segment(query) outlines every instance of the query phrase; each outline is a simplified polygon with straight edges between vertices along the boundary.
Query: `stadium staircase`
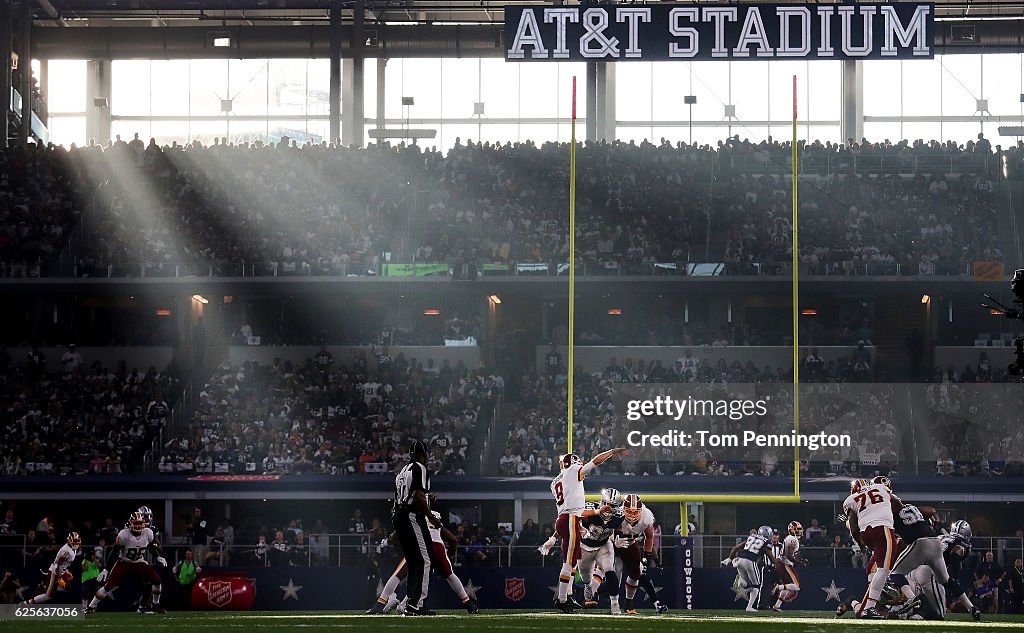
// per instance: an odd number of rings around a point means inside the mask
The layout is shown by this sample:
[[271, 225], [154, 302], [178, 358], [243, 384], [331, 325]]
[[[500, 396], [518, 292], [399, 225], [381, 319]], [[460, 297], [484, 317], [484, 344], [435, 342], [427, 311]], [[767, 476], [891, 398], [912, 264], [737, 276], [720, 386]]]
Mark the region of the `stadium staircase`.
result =
[[[876, 331], [875, 340], [876, 367], [881, 362], [893, 381], [905, 381], [910, 379], [910, 361], [905, 341], [906, 337], [916, 328], [920, 329], [923, 336], [926, 331], [922, 305], [918, 295], [886, 294], [876, 298], [875, 306], [874, 323], [886, 325], [880, 332]], [[929, 344], [926, 339], [921, 372], [929, 371], [931, 364], [931, 357], [928, 350]]]
[[491, 412], [487, 412], [488, 418], [488, 425], [478, 425], [478, 430], [470, 447], [466, 454], [471, 456], [480, 455], [480, 460], [468, 458], [467, 474], [474, 475], [492, 475], [497, 474], [496, 469], [504, 450], [509, 427], [507, 417], [511, 411], [516, 410], [515, 406], [508, 407], [504, 406], [504, 399], [500, 398]]

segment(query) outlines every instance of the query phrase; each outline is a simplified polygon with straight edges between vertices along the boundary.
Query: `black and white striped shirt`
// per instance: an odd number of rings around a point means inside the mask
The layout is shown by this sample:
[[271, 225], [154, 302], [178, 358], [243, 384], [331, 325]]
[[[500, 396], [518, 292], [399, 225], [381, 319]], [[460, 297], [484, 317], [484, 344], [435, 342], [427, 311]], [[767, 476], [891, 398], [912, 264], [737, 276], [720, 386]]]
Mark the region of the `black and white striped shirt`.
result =
[[425, 494], [430, 491], [430, 480], [428, 468], [417, 462], [411, 462], [401, 469], [395, 477], [395, 509], [414, 509], [414, 493], [418, 490]]

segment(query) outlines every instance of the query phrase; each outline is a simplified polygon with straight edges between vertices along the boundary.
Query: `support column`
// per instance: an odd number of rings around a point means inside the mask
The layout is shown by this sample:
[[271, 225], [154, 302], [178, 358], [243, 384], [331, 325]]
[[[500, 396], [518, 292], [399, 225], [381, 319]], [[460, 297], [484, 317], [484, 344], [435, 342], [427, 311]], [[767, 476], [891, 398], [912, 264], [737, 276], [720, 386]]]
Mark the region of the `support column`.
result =
[[[87, 65], [86, 90], [86, 115], [87, 137], [94, 140], [99, 144], [105, 144], [111, 137], [111, 71], [111, 62], [107, 60], [88, 60]], [[105, 99], [106, 106], [96, 104], [96, 99]]]
[[598, 68], [600, 64], [597, 62], [586, 62], [586, 140], [595, 140], [598, 136], [598, 122], [599, 118], [598, 95]]
[[21, 82], [17, 89], [21, 94], [22, 100], [21, 117], [22, 121], [18, 135], [18, 144], [24, 147], [31, 135], [32, 109], [32, 75], [30, 42], [32, 19], [32, 0], [23, 0], [20, 29], [19, 66], [21, 77]]
[[864, 118], [863, 111], [863, 62], [855, 60], [842, 61], [841, 137], [842, 142], [846, 143], [851, 137], [856, 143], [864, 136], [863, 127]]
[[353, 56], [350, 67], [346, 76], [346, 84], [349, 88], [348, 92], [350, 97], [343, 109], [350, 127], [350, 133], [347, 137], [346, 142], [361, 147], [365, 145], [365, 115], [364, 70], [365, 56], [364, 52], [365, 44], [365, 10], [363, 0], [356, 0], [353, 6], [353, 23], [351, 47], [353, 52]]
[[163, 518], [164, 542], [169, 542], [173, 534], [173, 500], [170, 498], [164, 498]]
[[376, 71], [377, 75], [376, 88], [377, 92], [376, 97], [376, 129], [381, 130], [385, 129], [386, 82], [386, 66], [389, 59], [382, 57], [378, 58]]
[[12, 78], [11, 71], [12, 45], [12, 36], [11, 9], [9, 0], [0, 0], [0, 63], [0, 100], [2, 100], [2, 108], [0, 108], [0, 148], [8, 148], [8, 141], [9, 116], [11, 101]]
[[617, 132], [616, 93], [617, 89], [616, 84], [616, 71], [617, 65], [614, 63], [603, 63], [600, 65], [604, 68], [602, 85], [603, 101], [603, 124], [600, 137], [610, 142], [616, 139]]
[[333, 143], [341, 139], [341, 101], [342, 97], [341, 82], [341, 10], [340, 3], [334, 1], [329, 8], [329, 37], [330, 57], [329, 64], [330, 68], [329, 85], [329, 141]]
[[524, 522], [523, 513], [523, 500], [520, 494], [514, 500], [514, 507], [513, 530], [517, 531], [521, 530]]

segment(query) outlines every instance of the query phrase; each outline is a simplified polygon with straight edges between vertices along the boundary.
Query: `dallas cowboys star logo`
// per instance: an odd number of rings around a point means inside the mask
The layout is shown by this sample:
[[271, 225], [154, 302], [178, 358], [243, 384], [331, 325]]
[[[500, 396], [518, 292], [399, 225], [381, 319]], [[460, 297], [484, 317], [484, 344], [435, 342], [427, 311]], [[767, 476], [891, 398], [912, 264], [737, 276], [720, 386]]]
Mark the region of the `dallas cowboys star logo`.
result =
[[282, 601], [292, 598], [298, 601], [298, 591], [302, 589], [302, 585], [295, 585], [290, 577], [288, 584], [283, 586], [278, 587], [284, 591], [284, 595]]
[[477, 591], [483, 587], [474, 585], [472, 579], [470, 579], [464, 583], [464, 588], [466, 592], [474, 601], [477, 600]]
[[828, 587], [820, 587], [826, 594], [826, 603], [830, 600], [834, 599], [838, 602], [843, 603], [840, 594], [846, 589], [843, 587], [837, 587], [833, 579]]

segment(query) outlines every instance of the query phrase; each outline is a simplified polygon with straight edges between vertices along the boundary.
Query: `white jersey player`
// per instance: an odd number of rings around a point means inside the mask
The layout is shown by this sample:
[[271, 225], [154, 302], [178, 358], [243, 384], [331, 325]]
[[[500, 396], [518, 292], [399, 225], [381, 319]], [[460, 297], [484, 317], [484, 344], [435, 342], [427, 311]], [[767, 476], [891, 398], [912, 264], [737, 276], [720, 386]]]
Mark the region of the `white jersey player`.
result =
[[783, 603], [795, 600], [800, 590], [800, 581], [795, 569], [798, 559], [797, 554], [800, 548], [800, 539], [804, 532], [802, 524], [798, 521], [792, 521], [788, 526], [788, 533], [783, 542], [782, 555], [778, 561], [782, 564], [777, 566], [779, 577], [779, 582], [775, 587], [777, 599], [773, 609], [781, 612]]
[[95, 612], [97, 606], [120, 582], [125, 575], [137, 576], [152, 583], [154, 611], [163, 612], [159, 605], [162, 588], [162, 580], [160, 576], [148, 562], [145, 557], [147, 551], [152, 553], [160, 566], [166, 566], [166, 562], [161, 553], [153, 531], [147, 527], [147, 521], [141, 512], [134, 512], [129, 521], [129, 527], [121, 530], [116, 538], [109, 557], [113, 563], [112, 568], [108, 563], [109, 575], [102, 571], [98, 580], [104, 583], [98, 590], [87, 608], [86, 613]]
[[44, 604], [52, 599], [58, 589], [65, 590], [73, 580], [73, 576], [69, 568], [78, 556], [81, 540], [80, 535], [76, 532], [71, 532], [67, 538], [67, 542], [58, 551], [53, 562], [48, 569], [48, 577], [45, 592], [30, 599], [22, 604]]
[[598, 511], [586, 509], [584, 478], [595, 468], [613, 456], [629, 454], [627, 448], [617, 448], [600, 453], [584, 464], [578, 456], [571, 454], [564, 454], [560, 459], [560, 474], [551, 481], [550, 487], [558, 512], [556, 523], [556, 532], [561, 541], [563, 556], [559, 577], [557, 606], [562, 612], [570, 613], [574, 612], [573, 605], [568, 599], [573, 573], [573, 569], [581, 557], [582, 517], [598, 512], [609, 512], [611, 507], [603, 507]]
[[880, 475], [869, 482], [857, 479], [851, 482], [851, 493], [844, 502], [843, 509], [848, 518], [851, 533], [857, 544], [873, 551], [873, 560], [876, 566], [865, 597], [857, 613], [857, 617], [876, 618], [884, 617], [875, 608], [893, 566], [897, 552], [897, 535], [894, 528], [894, 515], [903, 504], [892, 494], [890, 479]]
[[627, 615], [636, 613], [633, 602], [642, 575], [645, 562], [656, 557], [653, 547], [653, 539], [655, 519], [652, 512], [643, 503], [638, 494], [626, 494], [624, 501], [624, 509], [625, 521], [617, 528], [614, 541], [616, 558], [622, 563], [625, 588], [625, 598], [624, 609]]

